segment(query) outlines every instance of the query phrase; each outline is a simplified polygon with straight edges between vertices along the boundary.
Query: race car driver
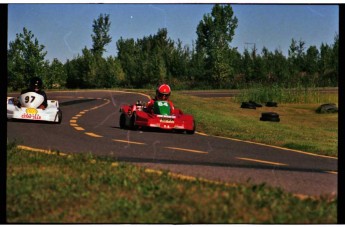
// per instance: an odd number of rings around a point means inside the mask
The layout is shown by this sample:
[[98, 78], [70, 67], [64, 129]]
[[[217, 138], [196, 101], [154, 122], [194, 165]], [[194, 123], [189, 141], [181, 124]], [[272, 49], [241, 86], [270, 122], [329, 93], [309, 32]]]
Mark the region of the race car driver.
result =
[[174, 106], [171, 100], [169, 100], [170, 95], [171, 93], [171, 89], [169, 85], [167, 84], [162, 84], [157, 87], [156, 92], [155, 98], [150, 100], [147, 104], [147, 111], [150, 112], [152, 111], [153, 107], [155, 101], [166, 101], [169, 103], [170, 107], [170, 112], [173, 113], [174, 111]]
[[[43, 84], [42, 80], [38, 77], [34, 77], [30, 79], [29, 83], [29, 87], [21, 92], [21, 95], [26, 93], [29, 92], [35, 92], [43, 96], [44, 98], [44, 100], [43, 103], [37, 108], [44, 109], [46, 108], [48, 104], [47, 103], [47, 97], [46, 93], [42, 90]], [[19, 101], [17, 105], [20, 107], [20, 103]]]

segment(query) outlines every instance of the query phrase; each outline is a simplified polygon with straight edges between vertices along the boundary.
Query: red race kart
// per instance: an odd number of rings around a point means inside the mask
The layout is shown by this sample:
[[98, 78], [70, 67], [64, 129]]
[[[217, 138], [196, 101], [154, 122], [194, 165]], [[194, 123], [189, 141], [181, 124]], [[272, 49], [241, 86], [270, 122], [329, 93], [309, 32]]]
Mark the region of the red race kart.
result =
[[188, 134], [194, 134], [195, 130], [195, 122], [193, 116], [185, 114], [179, 109], [175, 109], [171, 111], [169, 103], [166, 101], [155, 101], [152, 109], [148, 110], [145, 105], [141, 104], [143, 103], [139, 101], [135, 104], [131, 105], [122, 105], [120, 109], [121, 114], [119, 121], [120, 128], [124, 129], [125, 128], [133, 129], [144, 128], [159, 128], [165, 130], [186, 132]]

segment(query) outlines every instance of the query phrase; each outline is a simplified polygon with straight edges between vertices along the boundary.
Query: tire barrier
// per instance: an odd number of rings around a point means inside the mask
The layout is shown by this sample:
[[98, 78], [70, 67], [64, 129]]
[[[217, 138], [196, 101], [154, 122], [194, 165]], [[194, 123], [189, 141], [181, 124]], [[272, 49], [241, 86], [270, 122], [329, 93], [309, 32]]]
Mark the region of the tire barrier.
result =
[[338, 111], [338, 106], [337, 108], [336, 104], [332, 103], [326, 103], [328, 104], [323, 104], [316, 109], [316, 113], [321, 113], [319, 114], [328, 113], [337, 113]]
[[262, 114], [262, 115], [260, 119], [261, 121], [265, 121], [280, 122], [279, 114], [274, 112], [265, 112], [263, 113]]
[[242, 102], [241, 107], [242, 108], [252, 109], [256, 109], [256, 105], [252, 104], [254, 103], [246, 102]]
[[249, 101], [249, 103], [256, 106], [257, 107], [262, 107], [262, 105], [253, 101]]

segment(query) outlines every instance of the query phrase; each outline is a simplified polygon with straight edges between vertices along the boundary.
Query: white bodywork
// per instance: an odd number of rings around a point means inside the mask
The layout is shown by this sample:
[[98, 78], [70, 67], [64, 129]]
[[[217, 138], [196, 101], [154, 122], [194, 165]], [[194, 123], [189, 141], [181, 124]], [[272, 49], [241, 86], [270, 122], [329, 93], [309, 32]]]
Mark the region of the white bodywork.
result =
[[[62, 114], [59, 108], [59, 104], [57, 100], [47, 100], [47, 104], [48, 104], [47, 108], [43, 109], [37, 108], [42, 104], [44, 100], [43, 96], [34, 92], [28, 92], [19, 96], [18, 99], [13, 97], [7, 97], [7, 119], [18, 119], [27, 120], [42, 121], [46, 121], [60, 123], [62, 118]], [[16, 104], [17, 100], [22, 105], [19, 108]]]

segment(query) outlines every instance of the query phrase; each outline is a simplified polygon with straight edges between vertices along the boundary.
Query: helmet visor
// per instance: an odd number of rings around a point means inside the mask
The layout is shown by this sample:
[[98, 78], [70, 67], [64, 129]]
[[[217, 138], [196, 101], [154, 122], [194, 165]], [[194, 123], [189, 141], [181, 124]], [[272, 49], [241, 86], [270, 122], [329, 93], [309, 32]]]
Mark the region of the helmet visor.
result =
[[161, 99], [168, 99], [170, 95], [171, 94], [166, 94], [158, 93], [158, 98]]

